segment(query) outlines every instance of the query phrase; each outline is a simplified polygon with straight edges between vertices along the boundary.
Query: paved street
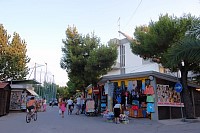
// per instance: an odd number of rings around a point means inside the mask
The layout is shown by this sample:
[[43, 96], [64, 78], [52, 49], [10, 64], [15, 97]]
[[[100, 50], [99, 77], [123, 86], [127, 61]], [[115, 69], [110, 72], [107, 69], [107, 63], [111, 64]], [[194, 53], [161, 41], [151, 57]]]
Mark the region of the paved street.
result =
[[84, 115], [66, 115], [65, 113], [65, 118], [61, 118], [61, 117], [58, 113], [58, 107], [48, 107], [47, 112], [38, 112], [38, 121], [31, 121], [30, 123], [26, 123], [25, 119], [26, 113], [11, 113], [6, 116], [0, 117], [0, 133], [56, 133], [132, 133], [130, 132], [137, 133], [176, 133], [180, 132], [185, 133], [200, 133], [200, 122], [192, 123], [182, 122], [179, 120], [164, 120], [157, 122], [146, 119], [133, 119], [132, 117], [129, 124], [118, 124], [105, 122], [102, 117], [88, 117]]

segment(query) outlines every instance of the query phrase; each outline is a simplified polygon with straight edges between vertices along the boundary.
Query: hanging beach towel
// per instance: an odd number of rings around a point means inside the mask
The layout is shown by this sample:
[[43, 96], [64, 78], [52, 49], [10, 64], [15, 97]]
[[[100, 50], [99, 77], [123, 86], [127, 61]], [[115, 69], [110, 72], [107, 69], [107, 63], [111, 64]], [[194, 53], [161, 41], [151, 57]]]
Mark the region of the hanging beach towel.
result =
[[152, 95], [148, 95], [146, 101], [147, 102], [154, 102], [154, 99]]
[[146, 85], [146, 88], [144, 92], [144, 94], [150, 94], [150, 95], [154, 94], [154, 90], [153, 86], [149, 85], [148, 88]]
[[132, 108], [132, 110], [138, 110], [138, 106], [137, 105], [133, 105]]
[[151, 113], [155, 112], [155, 110], [154, 103], [147, 103], [147, 113]]

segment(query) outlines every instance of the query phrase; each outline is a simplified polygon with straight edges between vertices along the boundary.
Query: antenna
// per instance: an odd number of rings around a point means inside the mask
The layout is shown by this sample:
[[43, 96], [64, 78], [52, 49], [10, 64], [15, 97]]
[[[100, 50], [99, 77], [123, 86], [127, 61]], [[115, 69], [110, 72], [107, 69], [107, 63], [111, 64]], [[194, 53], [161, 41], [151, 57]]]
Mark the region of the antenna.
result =
[[[118, 23], [119, 31], [120, 31], [120, 18], [119, 16], [117, 23]], [[119, 34], [119, 40], [120, 38], [120, 33]]]

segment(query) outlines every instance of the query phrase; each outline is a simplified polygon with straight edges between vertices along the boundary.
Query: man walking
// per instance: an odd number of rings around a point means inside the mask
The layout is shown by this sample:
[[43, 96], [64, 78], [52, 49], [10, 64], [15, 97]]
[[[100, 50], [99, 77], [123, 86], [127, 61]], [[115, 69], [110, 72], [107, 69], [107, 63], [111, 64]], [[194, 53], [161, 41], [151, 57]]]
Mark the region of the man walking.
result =
[[81, 107], [81, 99], [79, 95], [76, 100], [77, 100], [76, 107], [77, 105], [77, 110], [76, 115], [79, 115]]

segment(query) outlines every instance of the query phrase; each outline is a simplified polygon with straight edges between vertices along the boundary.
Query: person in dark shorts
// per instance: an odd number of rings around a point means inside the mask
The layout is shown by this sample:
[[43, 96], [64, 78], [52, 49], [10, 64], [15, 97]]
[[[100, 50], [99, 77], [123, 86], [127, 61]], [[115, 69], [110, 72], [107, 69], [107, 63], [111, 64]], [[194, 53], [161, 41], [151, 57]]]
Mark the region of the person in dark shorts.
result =
[[115, 123], [117, 124], [121, 123], [119, 121], [119, 118], [121, 110], [121, 104], [117, 103], [116, 105], [115, 103], [114, 110]]
[[73, 113], [72, 112], [72, 111], [74, 107], [72, 98], [71, 96], [69, 100], [67, 100], [68, 110], [68, 115]]

